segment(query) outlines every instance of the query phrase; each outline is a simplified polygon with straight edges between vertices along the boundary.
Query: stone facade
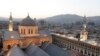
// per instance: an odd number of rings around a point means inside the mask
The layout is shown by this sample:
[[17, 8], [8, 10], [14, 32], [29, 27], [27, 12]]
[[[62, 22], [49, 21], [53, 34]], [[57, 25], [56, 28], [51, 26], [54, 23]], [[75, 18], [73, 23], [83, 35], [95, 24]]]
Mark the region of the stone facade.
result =
[[19, 26], [19, 29], [18, 29], [21, 37], [28, 36], [33, 36], [38, 35], [38, 27], [36, 26]]

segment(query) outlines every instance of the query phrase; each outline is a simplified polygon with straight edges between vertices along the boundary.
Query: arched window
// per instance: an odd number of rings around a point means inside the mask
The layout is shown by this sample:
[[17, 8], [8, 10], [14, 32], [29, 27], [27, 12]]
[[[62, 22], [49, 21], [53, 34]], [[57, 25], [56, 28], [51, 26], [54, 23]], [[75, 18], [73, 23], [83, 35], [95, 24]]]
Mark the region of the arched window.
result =
[[23, 29], [23, 34], [25, 34], [25, 29]]
[[12, 47], [9, 45], [6, 47], [9, 49]]
[[28, 33], [29, 34], [31, 34], [31, 30], [29, 28]]
[[21, 29], [21, 34], [25, 34], [25, 29]]
[[31, 34], [33, 34], [33, 29], [31, 29]]
[[18, 47], [21, 45], [17, 44]]

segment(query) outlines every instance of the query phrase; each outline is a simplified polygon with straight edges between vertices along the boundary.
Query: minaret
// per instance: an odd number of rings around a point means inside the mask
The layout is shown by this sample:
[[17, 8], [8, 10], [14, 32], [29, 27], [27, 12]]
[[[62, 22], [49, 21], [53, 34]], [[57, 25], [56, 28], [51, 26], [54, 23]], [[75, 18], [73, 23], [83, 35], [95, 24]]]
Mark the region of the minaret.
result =
[[88, 36], [87, 27], [87, 20], [86, 16], [84, 16], [83, 21], [83, 28], [81, 32], [80, 33], [80, 41], [83, 41], [87, 40]]
[[86, 16], [84, 16], [83, 23], [83, 30], [86, 31], [87, 27], [87, 21]]
[[13, 31], [13, 22], [12, 17], [12, 13], [10, 12], [9, 24], [9, 31]]

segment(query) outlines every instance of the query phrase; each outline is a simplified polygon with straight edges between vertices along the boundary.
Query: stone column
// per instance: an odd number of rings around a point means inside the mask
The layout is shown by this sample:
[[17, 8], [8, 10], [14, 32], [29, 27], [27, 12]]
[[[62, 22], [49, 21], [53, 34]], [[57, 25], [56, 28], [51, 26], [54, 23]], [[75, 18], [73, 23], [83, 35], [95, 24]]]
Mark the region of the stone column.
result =
[[81, 50], [83, 51], [83, 54], [85, 54], [85, 50]]

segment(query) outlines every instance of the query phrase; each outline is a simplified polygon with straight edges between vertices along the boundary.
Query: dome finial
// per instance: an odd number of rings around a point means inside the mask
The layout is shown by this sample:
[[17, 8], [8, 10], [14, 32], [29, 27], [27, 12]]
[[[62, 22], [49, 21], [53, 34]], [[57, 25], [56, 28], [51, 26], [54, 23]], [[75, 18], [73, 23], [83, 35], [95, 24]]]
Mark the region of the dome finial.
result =
[[29, 13], [28, 11], [28, 15], [29, 17]]
[[26, 17], [31, 17], [29, 15], [29, 11], [28, 13], [28, 16]]

